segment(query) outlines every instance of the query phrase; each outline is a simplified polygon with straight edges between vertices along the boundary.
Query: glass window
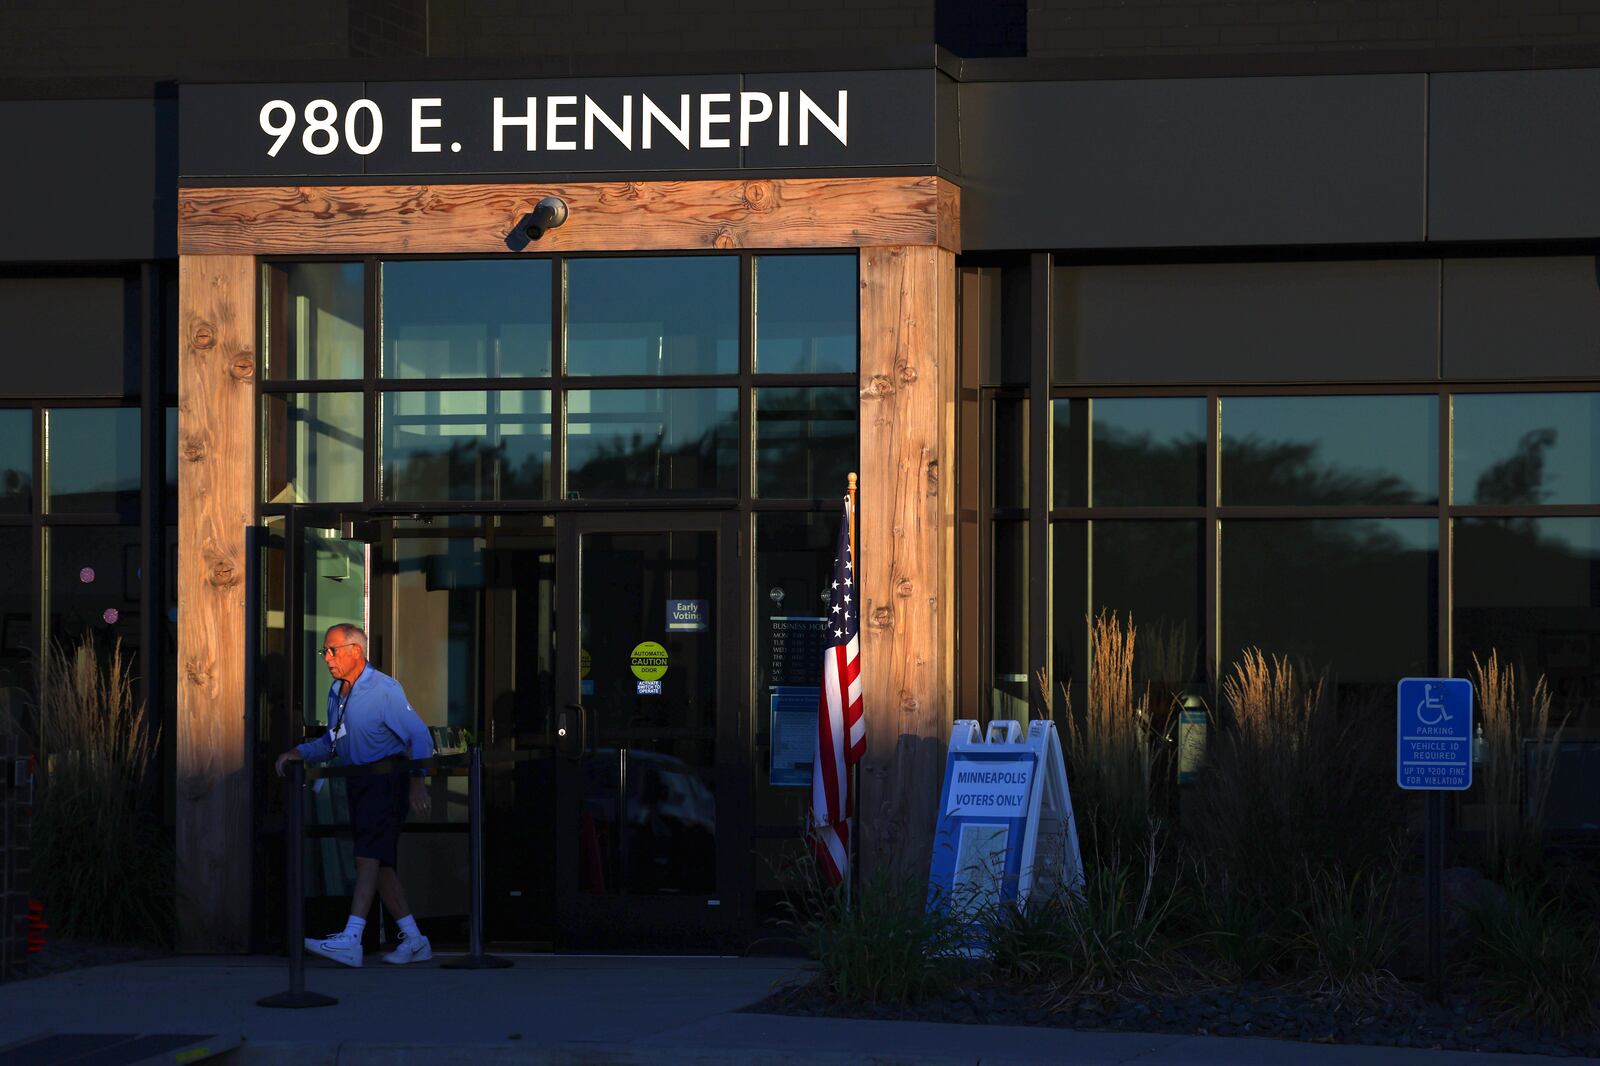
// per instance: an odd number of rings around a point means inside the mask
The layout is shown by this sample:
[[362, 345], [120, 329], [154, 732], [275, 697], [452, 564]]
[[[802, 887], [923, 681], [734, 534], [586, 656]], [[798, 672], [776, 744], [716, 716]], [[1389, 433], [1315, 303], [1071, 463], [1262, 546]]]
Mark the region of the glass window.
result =
[[568, 494], [573, 498], [647, 496], [732, 497], [738, 495], [738, 389], [576, 390], [566, 393], [565, 434]]
[[102, 647], [108, 650], [112, 640], [121, 640], [125, 657], [138, 646], [141, 592], [140, 535], [137, 527], [59, 526], [46, 528], [47, 576], [47, 598], [50, 637], [67, 648], [91, 636], [102, 642]]
[[274, 263], [265, 265], [263, 297], [268, 379], [356, 379], [363, 376], [364, 300], [364, 271], [361, 263]]
[[516, 260], [387, 262], [382, 265], [382, 329], [383, 375], [393, 378], [443, 378], [545, 376], [551, 372], [552, 262], [545, 259]]
[[961, 346], [963, 363], [976, 367], [983, 385], [1027, 385], [1031, 370], [1030, 322], [1031, 290], [1029, 269], [1026, 262], [1002, 267], [964, 268], [960, 271]]
[[1220, 402], [1221, 462], [1221, 502], [1232, 505], [1329, 505], [1362, 504], [1423, 505], [1438, 502], [1438, 401], [1436, 396], [1291, 396], [1223, 397]]
[[[393, 627], [391, 659], [395, 676], [404, 678], [408, 699], [427, 725], [437, 728], [478, 728], [477, 703], [482, 683], [483, 600], [485, 583], [485, 539], [473, 527], [478, 519], [457, 517], [437, 520], [438, 531], [456, 533], [448, 536], [425, 536], [411, 530], [397, 531], [393, 544], [395, 575], [393, 583], [394, 617], [402, 623]], [[523, 680], [527, 682], [536, 676], [530, 669]]]
[[1197, 397], [1164, 398], [1096, 398], [1053, 401], [1055, 506], [1194, 506], [1203, 503], [1207, 439], [1205, 398]]
[[1456, 519], [1453, 538], [1454, 674], [1468, 677], [1474, 653], [1482, 660], [1497, 649], [1502, 663], [1516, 665], [1529, 687], [1541, 673], [1550, 685], [1553, 716], [1587, 727], [1600, 726], [1600, 564], [1600, 519], [1589, 517], [1552, 517], [1548, 518]]
[[1028, 616], [1029, 560], [1028, 544], [1029, 522], [1021, 521], [993, 523], [993, 583], [991, 588], [992, 650], [993, 687], [990, 696], [989, 716], [993, 719], [1013, 719], [1024, 722], [1029, 719], [1030, 695], [1034, 684], [1029, 672], [1029, 620]]
[[1222, 671], [1225, 677], [1246, 647], [1257, 647], [1268, 655], [1285, 655], [1312, 671], [1328, 670], [1331, 683], [1387, 686], [1389, 700], [1399, 677], [1433, 675], [1437, 656], [1436, 626], [1438, 521], [1431, 519], [1333, 519], [1225, 522], [1221, 530], [1221, 620]]
[[567, 262], [567, 372], [577, 375], [674, 375], [735, 373], [738, 369], [739, 262], [735, 256], [681, 256], [671, 257], [575, 259]]
[[1455, 395], [1452, 399], [1453, 503], [1497, 505], [1590, 504], [1600, 500], [1600, 393]]
[[366, 605], [366, 546], [363, 541], [343, 539], [337, 529], [304, 528], [301, 549], [302, 612], [301, 695], [305, 725], [327, 725], [326, 700], [330, 679], [321, 651], [326, 630], [336, 624], [353, 623], [367, 628]]
[[809, 799], [812, 752], [816, 729], [816, 713], [832, 563], [840, 521], [837, 511], [828, 513], [758, 513], [755, 517], [755, 575], [753, 614], [755, 620], [754, 691], [757, 824], [801, 828]]
[[390, 392], [383, 395], [382, 424], [383, 467], [382, 498], [394, 500], [485, 500], [540, 499], [549, 496], [551, 451], [551, 400], [547, 390], [515, 391]]
[[783, 389], [763, 388], [756, 391], [756, 495], [767, 498], [820, 498], [844, 495], [847, 474], [856, 468], [858, 392], [852, 388], [817, 388]]
[[364, 442], [363, 395], [354, 392], [275, 395], [264, 396], [264, 429], [267, 459], [264, 485], [267, 502], [277, 504], [362, 501], [364, 495], [362, 462]]
[[1029, 408], [1027, 398], [1019, 399], [996, 399], [992, 405], [993, 459], [991, 479], [993, 493], [992, 505], [996, 507], [1027, 507], [1029, 503]]
[[0, 409], [0, 514], [24, 514], [31, 511], [33, 480], [33, 444], [32, 411], [28, 409]]
[[179, 416], [177, 407], [166, 407], [164, 418], [164, 499], [166, 515], [169, 520], [176, 520], [178, 502], [178, 476]]
[[140, 410], [136, 408], [57, 408], [46, 411], [45, 436], [45, 479], [47, 487], [46, 510], [50, 513], [117, 513], [137, 514], [140, 488]]
[[5, 723], [23, 721], [23, 716], [31, 712], [31, 695], [33, 691], [33, 665], [37, 642], [33, 619], [34, 602], [32, 528], [24, 527], [0, 528], [0, 557], [9, 564], [0, 568], [0, 730]]
[[1059, 702], [1061, 686], [1069, 687], [1074, 708], [1083, 708], [1090, 650], [1089, 621], [1104, 611], [1115, 612], [1122, 627], [1131, 621], [1135, 629], [1133, 670], [1136, 684], [1151, 687], [1153, 708], [1163, 709], [1169, 697], [1193, 680], [1202, 662], [1203, 525], [1195, 521], [1120, 521], [1058, 522], [1052, 526], [1054, 596], [1053, 661], [1058, 690], [1052, 697]]
[[857, 257], [853, 255], [825, 255], [821, 256], [759, 256], [754, 261], [756, 295], [755, 368], [761, 372], [790, 373], [853, 373], [857, 366], [858, 300]]

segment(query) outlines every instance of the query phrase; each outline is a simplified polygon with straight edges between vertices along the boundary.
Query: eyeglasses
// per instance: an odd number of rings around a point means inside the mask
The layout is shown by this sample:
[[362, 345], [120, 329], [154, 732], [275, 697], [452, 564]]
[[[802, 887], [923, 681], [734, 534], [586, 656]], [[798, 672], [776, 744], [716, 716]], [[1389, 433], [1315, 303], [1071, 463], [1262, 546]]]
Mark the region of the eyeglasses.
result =
[[322, 657], [326, 658], [331, 656], [340, 649], [348, 647], [359, 646], [354, 642], [346, 642], [348, 643], [324, 647], [321, 652]]

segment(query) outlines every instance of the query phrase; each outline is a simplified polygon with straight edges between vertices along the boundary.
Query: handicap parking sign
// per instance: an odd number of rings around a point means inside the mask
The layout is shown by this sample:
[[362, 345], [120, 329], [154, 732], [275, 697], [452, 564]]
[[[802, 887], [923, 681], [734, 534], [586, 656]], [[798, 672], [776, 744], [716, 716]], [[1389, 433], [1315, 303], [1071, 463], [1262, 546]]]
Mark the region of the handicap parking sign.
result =
[[1456, 678], [1404, 678], [1397, 685], [1397, 784], [1405, 790], [1467, 790], [1472, 784], [1472, 689], [1469, 681]]

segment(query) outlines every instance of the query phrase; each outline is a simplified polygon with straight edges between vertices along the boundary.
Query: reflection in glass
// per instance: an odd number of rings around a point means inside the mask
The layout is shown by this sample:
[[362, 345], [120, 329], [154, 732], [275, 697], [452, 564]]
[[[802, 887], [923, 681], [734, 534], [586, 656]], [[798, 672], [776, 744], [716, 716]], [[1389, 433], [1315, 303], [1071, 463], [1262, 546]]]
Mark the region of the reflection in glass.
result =
[[1497, 649], [1502, 663], [1516, 666], [1527, 686], [1542, 674], [1550, 686], [1553, 718], [1590, 729], [1600, 724], [1600, 562], [1600, 519], [1589, 517], [1552, 517], [1548, 518], [1456, 519], [1453, 535], [1454, 674], [1469, 677], [1474, 654], [1481, 660]]
[[542, 499], [548, 495], [551, 452], [550, 393], [542, 390], [505, 391], [385, 392], [382, 413], [383, 469], [382, 498], [393, 500], [491, 500]]
[[363, 395], [355, 392], [270, 395], [264, 397], [263, 429], [266, 440], [266, 472], [263, 480], [267, 503], [341, 502], [363, 500], [362, 460], [364, 439]]
[[394, 378], [520, 377], [549, 375], [551, 368], [551, 260], [388, 261], [382, 265], [383, 376]]
[[850, 373], [857, 368], [858, 290], [856, 256], [850, 255], [755, 256], [754, 268], [756, 292], [755, 367], [758, 372], [781, 373]]
[[1414, 505], [1438, 502], [1438, 399], [1433, 395], [1408, 396], [1273, 396], [1223, 397], [1220, 402], [1221, 462], [1221, 502], [1232, 505], [1373, 504]]
[[1098, 506], [1192, 506], [1202, 504], [1207, 440], [1205, 399], [1200, 397], [1162, 398], [1092, 398], [1053, 401], [1055, 507]]
[[366, 555], [364, 542], [343, 539], [338, 530], [306, 528], [301, 546], [302, 594], [301, 702], [305, 726], [327, 725], [326, 701], [331, 679], [321, 652], [324, 634], [332, 625], [352, 623], [366, 627]]
[[1151, 686], [1153, 708], [1163, 710], [1172, 694], [1193, 680], [1201, 665], [1203, 596], [1203, 525], [1195, 521], [1103, 521], [1054, 523], [1052, 529], [1054, 596], [1054, 670], [1058, 684], [1072, 686], [1073, 706], [1082, 708], [1089, 655], [1089, 621], [1104, 612], [1115, 612], [1120, 628], [1131, 622], [1135, 629], [1133, 670], [1136, 686]]
[[[484, 539], [469, 528], [449, 536], [420, 536], [397, 532], [393, 544], [395, 578], [392, 586], [394, 617], [390, 670], [403, 683], [410, 702], [427, 725], [436, 730], [436, 742], [455, 739], [437, 732], [453, 728], [480, 729], [476, 714], [483, 657], [479, 642], [485, 579]], [[439, 525], [454, 525], [464, 520], [447, 519]]]
[[993, 575], [990, 604], [993, 657], [992, 661], [993, 687], [990, 696], [990, 717], [1028, 721], [1030, 702], [1028, 598], [1028, 521], [993, 523]]
[[53, 408], [45, 412], [45, 453], [46, 511], [50, 513], [117, 512], [131, 516], [137, 514], [140, 485], [140, 412], [138, 408]]
[[[809, 799], [811, 751], [816, 729], [815, 710], [821, 651], [816, 644], [826, 623], [828, 588], [839, 522], [838, 513], [797, 513], [769, 512], [755, 514], [755, 580], [752, 606], [755, 623], [754, 729], [756, 794], [755, 824], [801, 828]], [[808, 698], [813, 706], [807, 730], [807, 715], [801, 710]]]
[[1432, 676], [1438, 655], [1436, 626], [1438, 521], [1430, 519], [1330, 519], [1225, 522], [1221, 530], [1221, 621], [1222, 671], [1226, 676], [1245, 648], [1256, 647], [1270, 655], [1286, 655], [1313, 671], [1326, 670], [1334, 683], [1392, 685], [1403, 676]]
[[362, 263], [270, 263], [264, 267], [263, 307], [268, 379], [357, 379], [363, 376], [364, 278]]
[[589, 498], [608, 496], [736, 496], [738, 491], [738, 393], [736, 389], [647, 389], [643, 390], [575, 390], [566, 394], [566, 455], [569, 496]]
[[[584, 761], [577, 880], [581, 892], [598, 895], [708, 894], [715, 891], [717, 810], [713, 772], [716, 765], [717, 621], [717, 537], [709, 532], [584, 533], [580, 545], [580, 640], [591, 656], [593, 688], [584, 698], [596, 751]], [[643, 686], [634, 668], [634, 651], [646, 633], [666, 650], [666, 667], [656, 687]], [[705, 606], [706, 626], [698, 630], [664, 631], [664, 606], [669, 598], [698, 600]]]
[[996, 399], [993, 403], [993, 458], [991, 476], [993, 488], [993, 507], [1026, 507], [1029, 503], [1029, 402], [1024, 399]]
[[31, 510], [33, 481], [33, 450], [32, 411], [28, 409], [0, 409], [0, 514], [25, 514]]
[[139, 613], [142, 590], [139, 557], [140, 533], [136, 526], [55, 526], [46, 528], [47, 577], [46, 598], [50, 638], [68, 649], [87, 637], [94, 638], [102, 650], [108, 653], [113, 641], [121, 640], [126, 661], [133, 659], [139, 644]]
[[756, 390], [756, 495], [766, 498], [819, 498], [844, 495], [847, 474], [856, 468], [858, 391], [851, 388], [821, 388], [787, 389], [763, 388]]
[[166, 517], [170, 521], [175, 521], [177, 516], [178, 470], [178, 409], [174, 407], [166, 407], [164, 417], [164, 500]]
[[672, 257], [576, 259], [567, 261], [567, 372], [577, 375], [667, 375], [733, 373], [738, 369], [739, 266], [737, 256], [684, 256]]
[[33, 623], [33, 603], [32, 528], [24, 527], [0, 527], [0, 557], [10, 564], [0, 568], [0, 722], [24, 720], [21, 716], [30, 710], [33, 687], [33, 665], [37, 639]]
[[1458, 394], [1452, 398], [1453, 502], [1465, 504], [1529, 505], [1542, 504], [1589, 504], [1600, 502], [1600, 393]]

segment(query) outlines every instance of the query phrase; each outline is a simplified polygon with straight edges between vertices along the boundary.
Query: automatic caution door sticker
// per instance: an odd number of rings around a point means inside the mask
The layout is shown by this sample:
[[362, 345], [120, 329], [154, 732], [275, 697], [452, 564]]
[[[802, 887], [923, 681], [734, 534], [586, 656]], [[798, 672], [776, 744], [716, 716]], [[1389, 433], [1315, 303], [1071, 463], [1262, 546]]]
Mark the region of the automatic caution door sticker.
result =
[[659, 642], [646, 641], [640, 643], [633, 648], [630, 658], [630, 664], [633, 674], [641, 681], [658, 682], [668, 670], [668, 655], [666, 650]]

